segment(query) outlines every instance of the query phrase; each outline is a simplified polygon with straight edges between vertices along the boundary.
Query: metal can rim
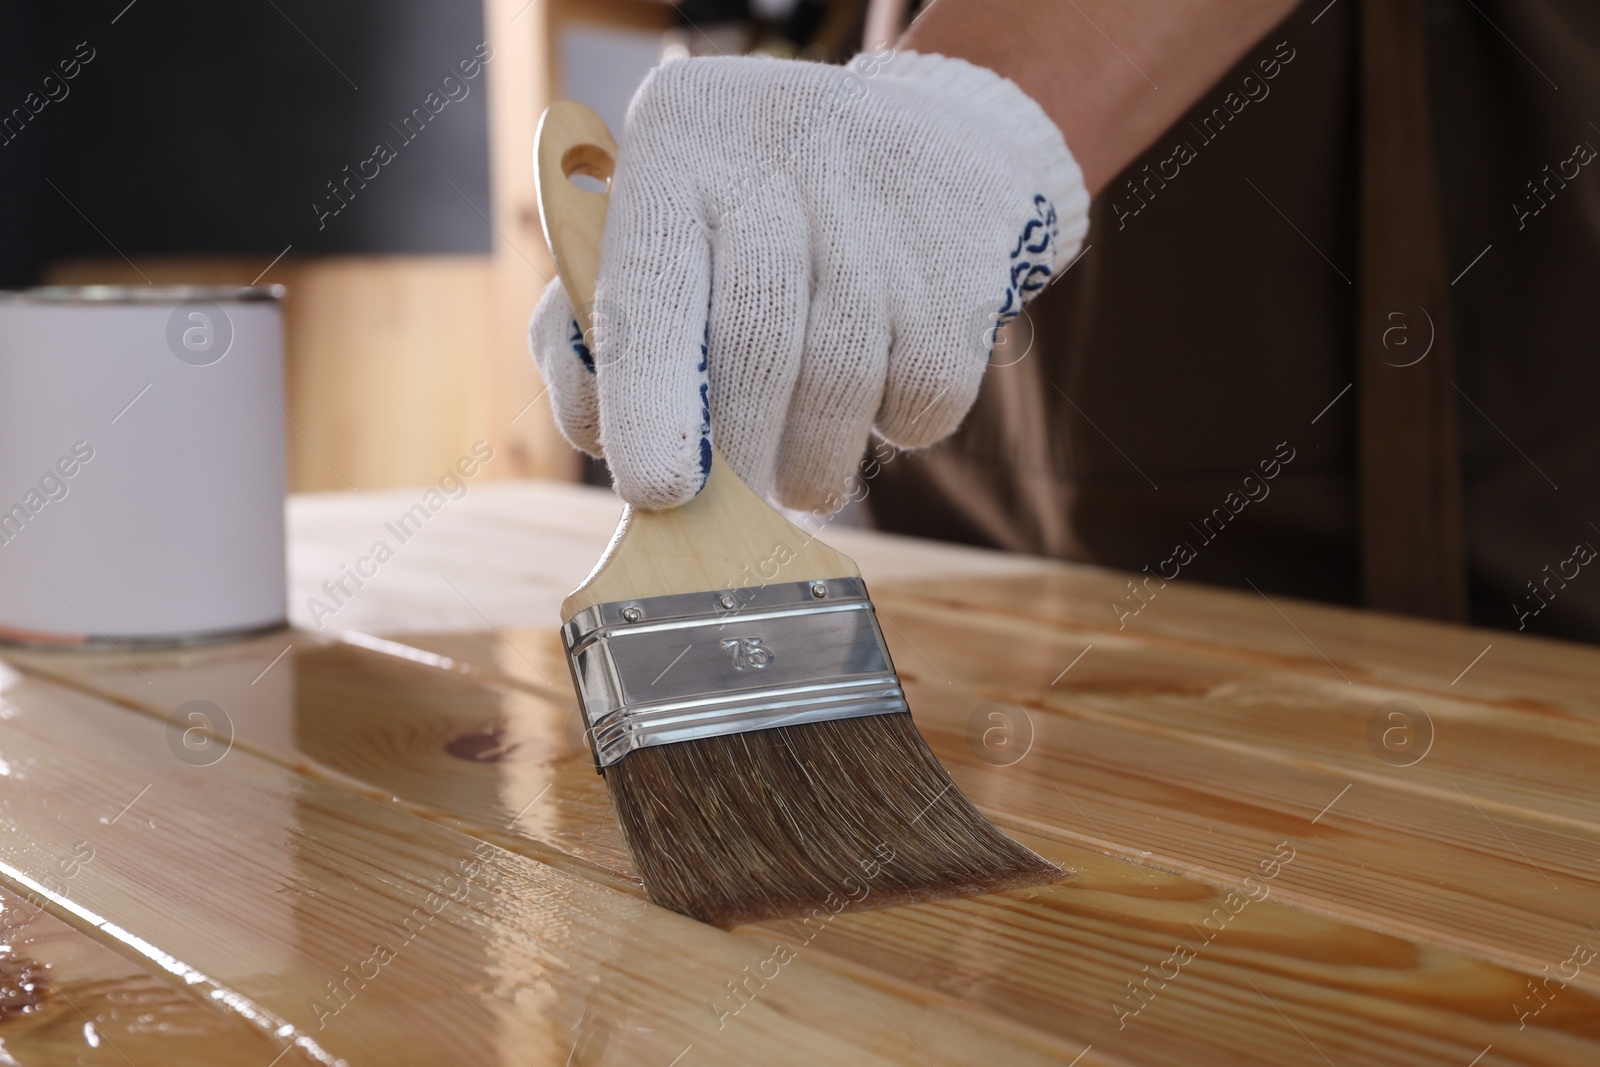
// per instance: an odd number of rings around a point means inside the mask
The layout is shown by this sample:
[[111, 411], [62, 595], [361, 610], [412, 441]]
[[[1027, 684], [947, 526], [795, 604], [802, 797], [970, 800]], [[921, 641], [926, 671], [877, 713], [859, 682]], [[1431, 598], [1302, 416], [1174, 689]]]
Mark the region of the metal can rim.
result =
[[263, 302], [278, 302], [287, 294], [284, 285], [272, 284], [257, 286], [192, 285], [150, 285], [142, 286], [120, 285], [46, 286], [17, 290], [0, 290], [0, 304], [57, 305], [179, 304], [197, 301], [216, 303]]
[[33, 632], [0, 627], [0, 648], [28, 649], [44, 652], [59, 651], [63, 653], [101, 652], [109, 650], [152, 651], [195, 647], [247, 640], [290, 629], [287, 616], [270, 621], [190, 631], [123, 634], [112, 637], [101, 634], [62, 634]]

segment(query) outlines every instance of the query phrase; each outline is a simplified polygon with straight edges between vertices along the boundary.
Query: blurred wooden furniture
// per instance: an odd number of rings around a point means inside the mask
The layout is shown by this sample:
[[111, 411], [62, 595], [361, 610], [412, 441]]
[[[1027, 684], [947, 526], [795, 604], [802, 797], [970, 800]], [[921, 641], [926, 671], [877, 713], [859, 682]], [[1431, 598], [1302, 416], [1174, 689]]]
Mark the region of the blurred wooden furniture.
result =
[[[371, 489], [436, 482], [479, 438], [498, 443], [523, 421], [497, 423], [491, 410], [492, 266], [488, 257], [456, 256], [283, 258], [262, 275], [268, 258], [140, 257], [142, 276], [124, 260], [96, 258], [60, 262], [48, 269], [45, 284], [145, 284], [145, 276], [157, 284], [249, 284], [261, 275], [261, 284], [282, 283], [289, 291], [284, 303], [289, 481], [292, 491]], [[514, 476], [509, 462], [490, 462], [483, 473], [489, 478]], [[538, 393], [536, 384], [523, 395], [524, 404]]]
[[675, 22], [670, 4], [632, 0], [484, 0], [485, 33], [496, 57], [486, 68], [489, 83], [490, 177], [494, 237], [491, 336], [491, 417], [500, 431], [495, 443], [504, 449], [506, 468], [512, 476], [576, 478], [579, 456], [559, 437], [546, 399], [519, 415], [528, 398], [544, 388], [527, 352], [527, 318], [554, 272], [540, 225], [532, 164], [534, 136], [540, 114], [557, 95], [562, 82], [558, 45], [561, 26], [576, 23], [624, 28], [665, 30]]
[[139, 271], [118, 256], [90, 257], [53, 264], [44, 284], [218, 284], [281, 283], [291, 291], [285, 304], [291, 489], [298, 491], [383, 488], [433, 483], [480, 439], [495, 451], [484, 477], [576, 479], [580, 459], [556, 431], [542, 381], [527, 351], [526, 321], [552, 272], [533, 195], [532, 141], [538, 116], [562, 83], [558, 42], [567, 25], [662, 32], [676, 21], [670, 4], [640, 0], [486, 0], [485, 30], [494, 58], [484, 66], [489, 82], [492, 255], [486, 256], [401, 256], [293, 258], [205, 256], [141, 257]]
[[[1136, 615], [1126, 575], [844, 529], [823, 535], [862, 564], [921, 729], [961, 786], [1001, 827], [1071, 870], [1059, 885], [995, 896], [715, 931], [643, 900], [585, 749], [554, 624], [559, 600], [597, 557], [618, 511], [610, 494], [573, 485], [471, 484], [355, 589], [324, 628], [181, 652], [8, 653], [0, 667], [0, 922], [0, 1043], [21, 1064], [773, 1064], [1579, 1064], [1600, 1054], [1600, 649], [1151, 580]], [[410, 506], [418, 490], [302, 496], [290, 504], [297, 617]]]

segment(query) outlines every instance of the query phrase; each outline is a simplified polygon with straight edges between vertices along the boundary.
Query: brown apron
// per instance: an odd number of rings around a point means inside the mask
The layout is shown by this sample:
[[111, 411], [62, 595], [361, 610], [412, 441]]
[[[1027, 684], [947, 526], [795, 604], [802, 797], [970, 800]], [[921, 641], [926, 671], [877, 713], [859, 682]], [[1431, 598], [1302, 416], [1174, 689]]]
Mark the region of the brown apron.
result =
[[1224, 584], [1549, 635], [1600, 641], [1600, 575], [1588, 572], [1600, 525], [1600, 362], [1590, 355], [1600, 331], [1600, 178], [1586, 160], [1600, 140], [1583, 107], [1600, 96], [1600, 7], [1583, 0], [1338, 0], [1314, 0], [1297, 10], [1095, 200], [1086, 250], [997, 345], [978, 405], [954, 439], [876, 468], [866, 502], [884, 529], [1114, 566], [1148, 575]]

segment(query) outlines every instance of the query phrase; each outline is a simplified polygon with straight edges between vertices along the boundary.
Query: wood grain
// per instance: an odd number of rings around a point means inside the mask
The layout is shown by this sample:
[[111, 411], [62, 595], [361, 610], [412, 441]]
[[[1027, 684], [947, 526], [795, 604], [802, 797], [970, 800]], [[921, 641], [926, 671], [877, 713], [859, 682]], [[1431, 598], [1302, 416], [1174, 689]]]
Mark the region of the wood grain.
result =
[[[605, 1062], [699, 1062], [697, 1056], [830, 1062], [864, 1050], [900, 1062], [1173, 1063], [1573, 1063], [1593, 1060], [1600, 1037], [1600, 969], [1556, 977], [1578, 943], [1600, 948], [1600, 808], [1593, 779], [1600, 656], [1592, 650], [1172, 584], [1121, 629], [1106, 600], [1126, 591], [1123, 575], [1038, 562], [1007, 572], [984, 554], [931, 546], [921, 559], [944, 567], [924, 580], [873, 580], [874, 551], [893, 566], [895, 541], [862, 554], [919, 725], [960, 786], [1013, 836], [1074, 871], [1064, 885], [969, 900], [750, 927], [675, 946], [697, 960], [730, 939], [737, 965], [717, 983], [653, 945], [678, 918], [644, 903], [578, 732], [554, 624], [563, 572], [597, 549], [616, 510], [578, 489], [526, 487], [527, 505], [479, 496], [475, 521], [508, 523], [496, 538], [460, 540], [445, 526], [428, 552], [463, 591], [505, 582], [545, 626], [398, 637], [306, 635], [173, 653], [10, 656], [86, 696], [38, 681], [22, 683], [35, 709], [0, 741], [0, 755], [48, 763], [91, 736], [92, 763], [58, 770], [94, 785], [151, 764], [122, 719], [144, 724], [147, 750], [185, 700], [207, 698], [228, 711], [234, 746], [216, 766], [232, 785], [194, 795], [209, 823], [160, 843], [150, 861], [271, 907], [191, 855], [223, 838], [270, 882], [266, 821], [245, 821], [233, 792], [265, 773], [293, 819], [356, 883], [350, 887], [282, 821], [275, 847], [298, 841], [297, 868], [356, 929], [467, 844], [479, 841], [520, 877], [571, 897], [497, 914], [563, 960], [574, 951], [564, 931], [624, 912], [647, 949], [598, 963], [580, 951], [570, 959], [609, 977], [594, 985], [502, 952], [492, 965], [453, 939], [428, 961], [469, 994], [534, 972], [556, 1000], [475, 1001], [534, 1063], [566, 1060], [555, 1029]], [[1435, 736], [1423, 759], [1405, 767], [1367, 733], [1374, 710], [1400, 697], [1427, 711]], [[181, 932], [175, 915], [126, 911], [130, 928], [191, 955], [220, 956], [222, 911]], [[55, 840], [35, 792], [0, 794], [26, 839]], [[659, 1021], [674, 1006], [705, 1013], [704, 1040]], [[401, 984], [384, 1011], [436, 1004], [422, 986]], [[771, 967], [779, 943], [796, 951], [777, 978], [757, 984], [742, 967]], [[1022, 757], [985, 739], [997, 710]], [[294, 949], [318, 961], [329, 933], [319, 926]], [[365, 1030], [341, 1050], [374, 1048], [405, 1056]], [[619, 1015], [651, 1028], [655, 1043], [637, 1047]], [[782, 992], [786, 1031], [758, 1012]], [[380, 583], [361, 595], [392, 596], [398, 619], [412, 585], [384, 594]], [[824, 1020], [853, 997], [865, 1020]], [[406, 1031], [415, 1048], [438, 1049], [439, 1036]], [[505, 934], [471, 920], [468, 941]], [[726, 983], [748, 981], [745, 1008]], [[55, 809], [65, 778], [43, 789]]]
[[[1217, 783], [1139, 796], [1180, 762], [1184, 749], [1120, 752], [1124, 734], [1078, 753], [1084, 733], [1072, 733], [1071, 761], [1044, 730], [1027, 758], [1000, 770], [973, 760], [935, 685], [917, 681], [912, 697], [925, 731], [964, 789], [1030, 846], [1077, 870], [1066, 905], [1004, 897], [953, 905], [957, 918], [913, 909], [834, 919], [813, 946], [821, 956], [889, 974], [928, 994], [956, 990], [1012, 1024], [1145, 1051], [1136, 1057], [1172, 1055], [1181, 1047], [1223, 1057], [1229, 1039], [1194, 1032], [1192, 1019], [1241, 1008], [1233, 999], [1256, 996], [1252, 981], [1331, 1054], [1339, 1047], [1366, 1062], [1426, 1062], [1456, 1039], [1495, 1043], [1499, 1015], [1511, 1029], [1513, 994], [1491, 1007], [1488, 1000], [1527, 981], [1517, 970], [1438, 946], [1427, 908], [1458, 909], [1461, 898], [1423, 896], [1419, 928], [1409, 933], [1376, 930], [1340, 863], [1324, 854], [1333, 824], [1312, 824], [1316, 811], [1219, 806]], [[546, 860], [565, 853], [604, 885], [636, 893], [598, 781], [564, 725], [567, 710], [535, 696], [480, 685], [470, 666], [345, 644], [307, 648], [272, 669], [292, 668], [296, 749], [278, 753], [282, 762], [315, 765], [417, 803], [419, 812], [456, 816], [455, 824]], [[1174, 981], [1139, 1017], [1132, 1036], [1118, 1028], [1112, 993], [1171, 955], [1163, 937], [1198, 942], [1204, 921], [1286, 839], [1297, 858], [1270, 886], [1271, 899], [1204, 946], [1195, 989]], [[1395, 996], [1394, 982], [1446, 1006], [1429, 1041], [1407, 1052], [1349, 1042], [1343, 1031], [1359, 1024], [1318, 999], [1321, 984], [1382, 1001]], [[244, 739], [266, 720], [248, 701], [249, 678], [266, 665], [266, 651], [233, 667], [234, 689], [207, 689], [250, 717], [234, 716]], [[1563, 991], [1571, 1015], [1547, 1016], [1582, 1034], [1594, 1008], [1592, 982]], [[1368, 897], [1391, 908], [1409, 908], [1403, 883], [1396, 894], [1395, 864], [1367, 879]], [[1143, 806], [1118, 822], [1123, 796], [1095, 791], [1154, 753], [1156, 759], [1121, 787]], [[197, 663], [173, 672], [140, 661], [157, 694], [196, 674]], [[805, 938], [807, 933], [774, 925], [740, 931], [745, 938]], [[1465, 853], [1452, 861], [1502, 876], [1510, 865]], [[1402, 838], [1368, 858], [1402, 861], [1416, 842]], [[1519, 953], [1525, 975], [1566, 957]], [[1286, 963], [1281, 952], [1311, 990], [1280, 988]], [[970, 950], [973, 939], [985, 949], [971, 963], [953, 967], [950, 955]], [[1461, 914], [1481, 922], [1517, 905], [1503, 900], [1494, 908]], [[1272, 1061], [1264, 1020], [1259, 1062]], [[1176, 814], [1181, 818], [1166, 834], [1148, 830]], [[138, 692], [137, 677], [124, 666], [125, 692]], [[1343, 901], [1344, 918], [1328, 914], [1327, 900]], [[1274, 917], [1260, 936], [1250, 934], [1261, 915]], [[1095, 946], [1097, 964], [1084, 962], [1085, 945]], [[1099, 777], [1081, 781], [1084, 768], [1099, 768]], [[523, 841], [505, 839], [507, 823]]]
[[590, 575], [561, 604], [561, 618], [568, 619], [591, 605], [655, 596], [740, 589], [770, 582], [804, 582], [858, 576], [855, 562], [789, 522], [748, 488], [718, 456], [701, 493], [688, 503], [663, 512], [627, 507], [611, 541]]
[[[50, 915], [37, 903], [11, 892], [0, 890], [0, 1050], [11, 1064], [77, 1064], [86, 1067], [159, 1063], [182, 1067], [261, 1067], [278, 1052], [272, 1039], [187, 988], [174, 976], [124, 957]], [[71, 880], [93, 854], [79, 849], [48, 863], [48, 878], [70, 894]]]
[[[459, 499], [451, 499], [417, 534], [401, 545], [385, 525], [420, 501], [418, 489], [379, 493], [324, 493], [291, 497], [288, 509], [290, 561], [290, 618], [299, 626], [324, 633], [365, 632], [467, 631], [550, 626], [560, 602], [592, 569], [622, 513], [622, 504], [612, 493], [577, 485], [478, 484], [474, 479]], [[1001, 553], [848, 529], [837, 523], [820, 527], [822, 540], [856, 560], [873, 591], [879, 584], [930, 574], [1016, 576], [1037, 572], [1037, 561]], [[358, 562], [379, 538], [390, 542], [395, 557], [330, 615], [311, 612], [312, 599], [326, 600], [325, 582], [343, 579], [342, 568]], [[715, 582], [746, 580], [745, 574], [716, 573]], [[547, 674], [566, 686], [563, 661]], [[505, 654], [532, 674], [508, 648]], [[802, 519], [808, 532], [820, 524]]]
[[29, 773], [0, 777], [0, 799], [18, 832], [0, 845], [0, 882], [36, 882], [45, 861], [86, 833], [98, 857], [73, 880], [70, 902], [50, 900], [52, 913], [177, 972], [187, 984], [272, 1036], [302, 1062], [409, 1064], [508, 1062], [565, 1063], [582, 1046], [587, 1060], [666, 1063], [693, 1046], [701, 1063], [921, 1062], [914, 1050], [898, 1043], [880, 1011], [919, 1033], [950, 1062], [968, 1061], [991, 1052], [1015, 1063], [1047, 1063], [1052, 1043], [905, 993], [869, 972], [843, 976], [802, 956], [739, 1011], [740, 1026], [721, 1025], [710, 1005], [763, 956], [749, 941], [654, 908], [635, 896], [579, 879], [327, 781], [233, 750], [206, 767], [176, 759], [161, 723], [47, 684], [13, 678], [4, 693], [4, 759]]

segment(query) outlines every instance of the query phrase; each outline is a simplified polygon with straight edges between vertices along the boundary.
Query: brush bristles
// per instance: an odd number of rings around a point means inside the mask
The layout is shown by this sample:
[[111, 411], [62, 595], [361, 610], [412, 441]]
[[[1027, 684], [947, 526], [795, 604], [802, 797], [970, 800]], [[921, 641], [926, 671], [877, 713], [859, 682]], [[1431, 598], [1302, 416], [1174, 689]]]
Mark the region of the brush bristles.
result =
[[983, 893], [1060, 878], [1062, 870], [1001, 834], [956, 787], [917, 731], [908, 712], [783, 727], [637, 750], [604, 772], [625, 841], [653, 902], [723, 928], [754, 921], [887, 906]]

